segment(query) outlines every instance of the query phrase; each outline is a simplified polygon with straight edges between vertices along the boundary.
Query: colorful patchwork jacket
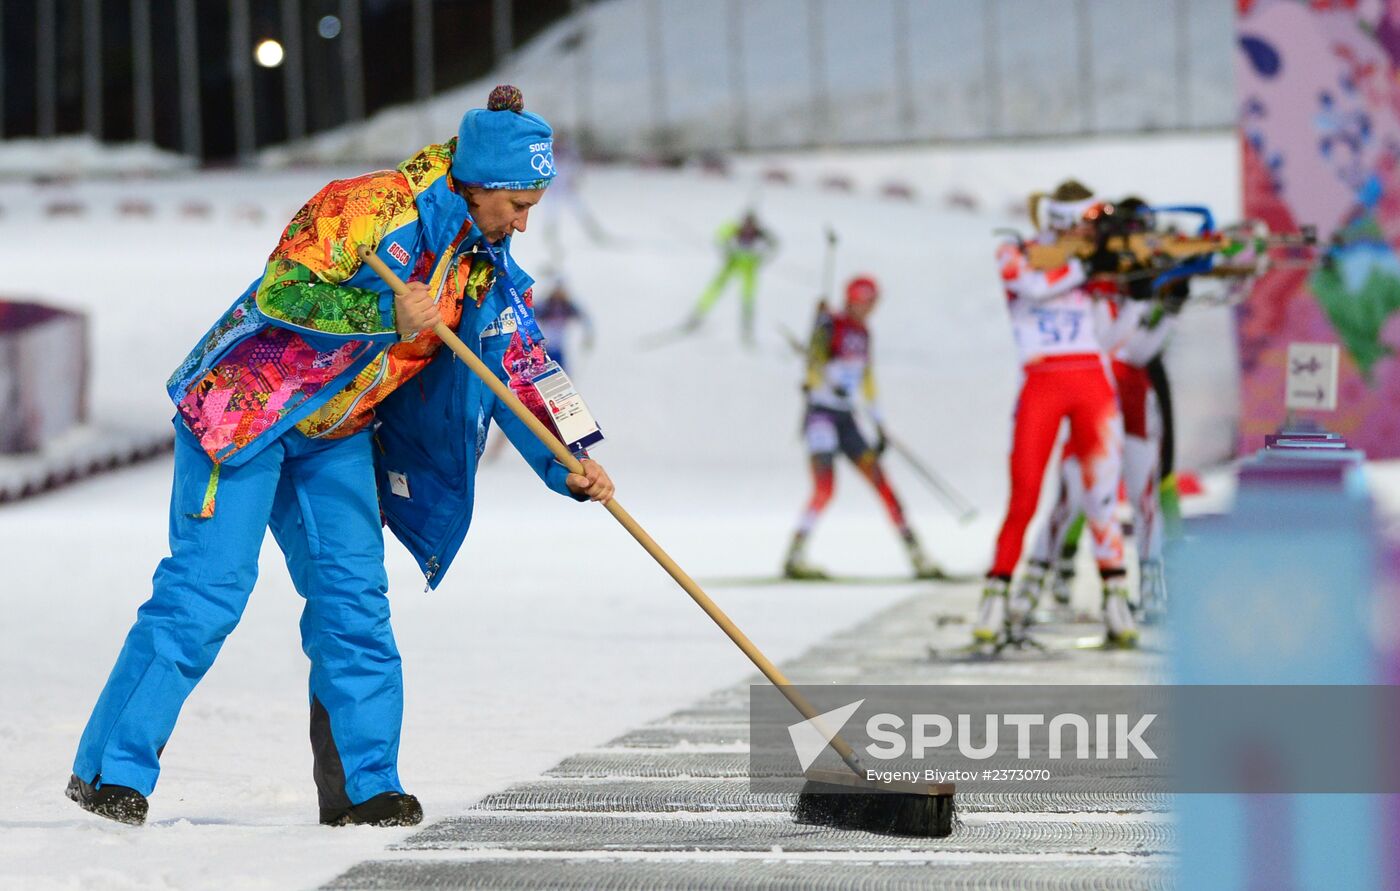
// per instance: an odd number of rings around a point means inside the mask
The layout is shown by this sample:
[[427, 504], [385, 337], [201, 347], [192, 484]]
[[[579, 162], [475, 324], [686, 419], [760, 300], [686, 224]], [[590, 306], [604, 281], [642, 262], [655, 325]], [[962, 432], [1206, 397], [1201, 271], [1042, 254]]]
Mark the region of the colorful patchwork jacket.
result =
[[461, 338], [522, 397], [536, 396], [525, 382], [548, 358], [540, 344], [527, 350], [516, 327], [515, 313], [496, 279], [505, 274], [526, 297], [532, 280], [512, 262], [508, 238], [497, 246], [500, 268], [490, 262], [464, 199], [451, 190], [447, 174], [456, 142], [428, 147], [395, 169], [329, 183], [294, 216], [261, 276], [233, 303], [171, 376], [166, 387], [177, 408], [180, 434], [194, 439], [211, 459], [211, 481], [204, 514], [212, 515], [220, 466], [236, 467], [293, 427], [312, 437], [340, 435], [369, 423], [364, 405], [374, 405], [381, 507], [387, 524], [416, 557], [434, 588], [465, 537], [471, 517], [477, 461], [493, 418], [549, 487], [567, 496], [566, 470], [449, 350], [423, 348], [437, 339], [426, 332], [397, 348], [392, 292], [355, 253], [365, 243], [402, 279], [427, 282]]

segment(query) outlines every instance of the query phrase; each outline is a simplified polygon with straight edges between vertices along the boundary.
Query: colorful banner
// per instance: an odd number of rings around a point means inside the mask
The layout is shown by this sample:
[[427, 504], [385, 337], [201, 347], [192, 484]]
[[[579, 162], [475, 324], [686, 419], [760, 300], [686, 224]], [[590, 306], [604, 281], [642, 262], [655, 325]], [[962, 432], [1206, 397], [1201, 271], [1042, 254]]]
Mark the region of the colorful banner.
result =
[[1267, 222], [1274, 232], [1297, 232], [1300, 225], [1314, 224], [1324, 246], [1316, 263], [1281, 264], [1264, 276], [1237, 315], [1241, 371], [1240, 453], [1249, 454], [1282, 425], [1289, 343], [1337, 343], [1341, 349], [1337, 410], [1328, 412], [1297, 412], [1337, 432], [1373, 458], [1400, 456], [1400, 216], [1400, 3], [1395, 0], [1239, 0], [1237, 63], [1246, 216]]

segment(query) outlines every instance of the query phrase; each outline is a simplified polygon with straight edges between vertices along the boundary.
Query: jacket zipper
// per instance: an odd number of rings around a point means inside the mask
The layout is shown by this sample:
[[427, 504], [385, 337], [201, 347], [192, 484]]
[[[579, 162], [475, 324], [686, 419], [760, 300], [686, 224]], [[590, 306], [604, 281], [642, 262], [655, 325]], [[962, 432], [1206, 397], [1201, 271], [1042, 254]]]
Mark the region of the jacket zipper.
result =
[[344, 424], [353, 414], [358, 405], [368, 393], [374, 390], [383, 380], [387, 373], [388, 363], [389, 365], [387, 353], [381, 354], [382, 362], [373, 382], [358, 394], [336, 423], [326, 430], [318, 434], [316, 438], [323, 438], [328, 436]]
[[[448, 279], [453, 273], [453, 263], [460, 263], [460, 257], [457, 252], [461, 242], [449, 248], [449, 253], [445, 260], [446, 266], [434, 298], [434, 305], [439, 304]], [[431, 589], [431, 583], [440, 570], [439, 556], [433, 555], [426, 561], [424, 593], [429, 593]], [[470, 248], [470, 253], [475, 254], [477, 249], [475, 244]], [[454, 397], [455, 395], [455, 380], [454, 382]]]
[[[426, 561], [425, 580], [425, 593], [431, 589], [431, 583], [441, 570], [439, 555], [433, 555]], [[447, 547], [448, 543], [459, 538], [456, 529], [464, 523], [465, 512], [456, 518], [456, 521], [439, 542], [438, 549]], [[452, 403], [459, 402], [459, 385], [467, 372], [460, 366], [454, 370], [453, 394]], [[468, 423], [464, 416], [464, 423]], [[463, 457], [464, 463], [467, 458]]]

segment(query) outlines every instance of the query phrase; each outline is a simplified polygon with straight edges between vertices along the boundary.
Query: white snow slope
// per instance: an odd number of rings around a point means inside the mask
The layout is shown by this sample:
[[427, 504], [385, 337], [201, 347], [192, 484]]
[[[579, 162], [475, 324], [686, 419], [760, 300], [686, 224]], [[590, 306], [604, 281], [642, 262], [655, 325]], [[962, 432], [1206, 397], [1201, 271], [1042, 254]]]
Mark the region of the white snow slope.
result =
[[[711, 233], [754, 196], [750, 179], [619, 169], [592, 170], [582, 191], [618, 242], [595, 247], [570, 216], [556, 220], [563, 256], [548, 252], [549, 196], [516, 250], [526, 269], [562, 268], [600, 327], [596, 352], [578, 357], [576, 375], [610, 440], [595, 452], [617, 479], [620, 499], [697, 578], [773, 573], [809, 486], [798, 429], [800, 369], [775, 327], [805, 328], [820, 281], [822, 228], [832, 222], [842, 235], [837, 276], [871, 270], [887, 292], [873, 323], [885, 407], [893, 429], [983, 508], [978, 521], [960, 528], [903, 465], [891, 465], [897, 487], [931, 551], [953, 571], [983, 569], [1005, 495], [1004, 462], [1017, 369], [991, 256], [991, 229], [1008, 219], [786, 186], [764, 189], [760, 211], [782, 240], [782, 252], [761, 277], [759, 351], [736, 346], [737, 301], [730, 294], [695, 340], [644, 351], [644, 336], [678, 322], [716, 267]], [[133, 830], [87, 816], [62, 797], [78, 735], [165, 548], [169, 459], [0, 510], [0, 748], [0, 888], [286, 888], [314, 886], [407, 833], [318, 827], [307, 736], [306, 667], [297, 636], [298, 600], [270, 540], [259, 585], [216, 665], [188, 702], [164, 759], [149, 826]], [[745, 660], [600, 508], [575, 505], [546, 491], [509, 453], [483, 471], [474, 529], [442, 588], [430, 596], [403, 549], [390, 544], [389, 568], [408, 693], [400, 772], [433, 819], [751, 672]], [[158, 428], [171, 416], [162, 383], [195, 339], [256, 274], [288, 215], [337, 171], [325, 168], [279, 173], [236, 173], [59, 185], [0, 184], [1, 294], [30, 294], [87, 310], [93, 317], [95, 414]], [[1145, 185], [1148, 198], [1232, 203], [1237, 156], [1229, 138], [1203, 137], [1055, 147], [1063, 172]], [[909, 588], [715, 587], [711, 593], [770, 655], [779, 660], [905, 595]], [[875, 497], [843, 467], [836, 500], [813, 542], [813, 558], [841, 572], [903, 573], [903, 558]], [[1043, 143], [993, 152], [965, 148], [956, 160], [967, 183], [992, 182], [1048, 150]], [[1201, 343], [1182, 337], [1183, 375], [1202, 369], [1216, 391], [1230, 352], [1200, 345], [1226, 330], [1217, 311], [1200, 311]], [[87, 203], [86, 217], [46, 218], [41, 207], [58, 197]], [[905, 152], [902, 169], [936, 175], [938, 153]], [[118, 217], [116, 208], [133, 195], [153, 202], [153, 217]], [[212, 202], [208, 219], [181, 213], [191, 198]], [[826, 158], [863, 169], [867, 158]]]

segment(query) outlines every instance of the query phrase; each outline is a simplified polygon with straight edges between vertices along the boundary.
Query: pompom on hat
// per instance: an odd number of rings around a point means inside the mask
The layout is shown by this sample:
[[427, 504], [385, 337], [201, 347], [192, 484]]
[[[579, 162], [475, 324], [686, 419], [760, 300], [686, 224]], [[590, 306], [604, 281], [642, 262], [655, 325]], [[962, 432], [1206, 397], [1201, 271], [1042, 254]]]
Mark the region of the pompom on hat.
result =
[[470, 109], [464, 116], [459, 127], [458, 140], [451, 167], [452, 176], [461, 184], [488, 189], [531, 190], [546, 187], [555, 175], [551, 127], [542, 117], [524, 110], [523, 96], [519, 88], [509, 85], [499, 85], [492, 90], [485, 108]]

